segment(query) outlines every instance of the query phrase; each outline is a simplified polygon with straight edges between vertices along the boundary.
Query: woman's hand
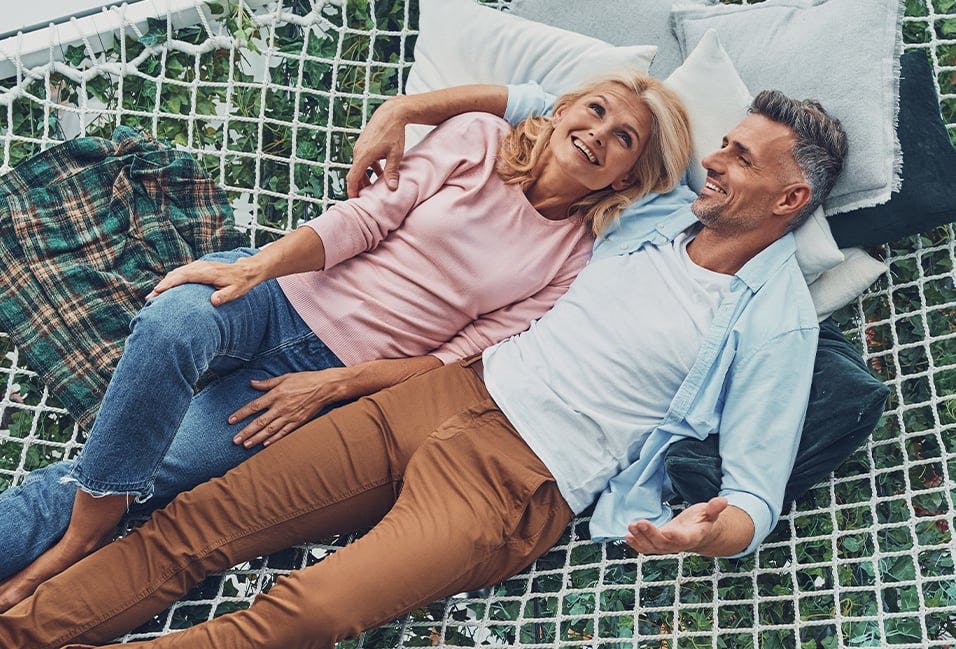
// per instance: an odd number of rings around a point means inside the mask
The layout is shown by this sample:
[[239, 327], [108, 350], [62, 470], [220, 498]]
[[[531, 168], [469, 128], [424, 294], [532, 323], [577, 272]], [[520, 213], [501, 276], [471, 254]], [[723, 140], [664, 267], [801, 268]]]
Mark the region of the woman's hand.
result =
[[700, 503], [689, 506], [677, 516], [660, 528], [645, 520], [632, 522], [628, 527], [628, 534], [624, 537], [627, 544], [639, 553], [647, 555], [668, 554], [691, 551], [699, 552], [710, 540], [715, 533], [715, 528], [719, 516], [729, 505], [724, 497], [715, 497], [705, 503]]
[[179, 267], [169, 272], [152, 290], [146, 298], [148, 300], [171, 288], [182, 284], [193, 283], [207, 284], [216, 288], [210, 298], [213, 305], [218, 306], [242, 296], [266, 278], [260, 271], [258, 265], [249, 257], [240, 259], [233, 263], [216, 262], [199, 260]]
[[[384, 176], [388, 187], [393, 190], [398, 186], [398, 167], [404, 155], [405, 127], [408, 122], [402, 105], [406, 97], [395, 97], [389, 99], [375, 110], [371, 118], [361, 133], [353, 148], [353, 162], [346, 176], [347, 191], [350, 198], [356, 197], [361, 189], [372, 183], [366, 172], [369, 168], [379, 177]], [[387, 161], [383, 172], [380, 161], [383, 157]]]
[[290, 373], [269, 379], [250, 381], [252, 387], [265, 393], [229, 416], [228, 423], [235, 423], [257, 413], [259, 414], [234, 437], [233, 442], [250, 448], [260, 443], [268, 445], [280, 439], [311, 419], [326, 405], [351, 397], [345, 381], [352, 374], [348, 368], [331, 368], [326, 370]]

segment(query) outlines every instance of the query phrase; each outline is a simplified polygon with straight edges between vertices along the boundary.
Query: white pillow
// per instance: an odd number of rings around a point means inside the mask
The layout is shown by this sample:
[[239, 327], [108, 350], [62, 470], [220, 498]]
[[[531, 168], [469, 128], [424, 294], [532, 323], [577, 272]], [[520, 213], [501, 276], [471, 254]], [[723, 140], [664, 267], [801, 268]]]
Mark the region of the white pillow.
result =
[[[603, 41], [572, 32], [531, 21], [477, 4], [474, 0], [419, 0], [419, 33], [414, 52], [415, 61], [410, 71], [405, 91], [410, 94], [470, 83], [513, 84], [536, 80], [548, 93], [560, 94], [610, 70], [628, 67], [646, 72], [657, 50], [656, 46], [615, 47]], [[409, 128], [406, 147], [417, 144], [428, 128]]]
[[[732, 62], [722, 46], [715, 30], [708, 30], [682, 65], [665, 80], [666, 84], [679, 95], [686, 107], [690, 118], [693, 142], [692, 156], [688, 176], [688, 183], [695, 192], [700, 192], [707, 174], [701, 165], [702, 157], [719, 148], [724, 136], [745, 117], [752, 98], [748, 89], [738, 74]], [[796, 230], [797, 260], [809, 284], [824, 272], [840, 264], [844, 258], [833, 238], [822, 209], [818, 208], [806, 223]]]
[[860, 248], [848, 248], [843, 250], [845, 261], [838, 266], [824, 273], [814, 282], [809, 285], [810, 292], [819, 317], [821, 321], [850, 302], [887, 271], [887, 265], [873, 258]]
[[906, 3], [896, 0], [768, 0], [744, 5], [699, 5], [675, 6], [672, 13], [675, 34], [685, 55], [708, 28], [717, 29], [740, 75], [753, 90], [777, 89], [795, 98], [816, 97], [830, 113], [841, 120], [849, 140], [849, 151], [843, 172], [824, 204], [827, 216], [885, 202], [900, 188], [901, 153], [896, 133], [899, 92], [899, 57], [902, 52], [901, 21]]

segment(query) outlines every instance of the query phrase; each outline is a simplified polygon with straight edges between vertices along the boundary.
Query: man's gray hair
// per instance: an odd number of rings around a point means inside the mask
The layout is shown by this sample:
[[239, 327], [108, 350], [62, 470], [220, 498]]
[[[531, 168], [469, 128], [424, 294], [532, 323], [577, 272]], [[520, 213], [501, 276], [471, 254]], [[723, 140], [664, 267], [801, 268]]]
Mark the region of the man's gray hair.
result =
[[826, 112], [819, 102], [812, 100], [793, 100], [777, 90], [766, 90], [758, 94], [753, 101], [749, 110], [750, 114], [758, 114], [790, 128], [796, 137], [792, 155], [811, 190], [810, 200], [793, 219], [788, 229], [793, 230], [807, 220], [812, 213], [828, 196], [841, 172], [848, 149], [846, 134], [839, 120]]

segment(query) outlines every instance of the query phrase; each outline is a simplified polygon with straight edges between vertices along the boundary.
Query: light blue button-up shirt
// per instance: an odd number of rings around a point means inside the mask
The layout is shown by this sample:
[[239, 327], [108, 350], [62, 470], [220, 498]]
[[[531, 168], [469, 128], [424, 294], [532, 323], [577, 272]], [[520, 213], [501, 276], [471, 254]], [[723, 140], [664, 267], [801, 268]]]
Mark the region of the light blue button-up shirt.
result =
[[[683, 437], [701, 438], [719, 432], [723, 474], [720, 495], [752, 517], [755, 531], [749, 546], [736, 556], [752, 553], [776, 524], [783, 507], [783, 494], [796, 454], [810, 388], [818, 332], [817, 317], [804, 279], [796, 262], [794, 238], [789, 233], [756, 255], [736, 273], [690, 370], [663, 417], [637, 452], [598, 496], [591, 522], [591, 536], [596, 540], [622, 539], [630, 521], [647, 519], [660, 526], [673, 516], [664, 501], [671, 496], [663, 461], [669, 444]], [[698, 221], [688, 206], [696, 195], [682, 184], [668, 194], [647, 196], [626, 210], [617, 224], [595, 242], [594, 260], [636, 253], [645, 245], [666, 243]], [[494, 348], [486, 352], [488, 385], [496, 401], [519, 430], [535, 419], [528, 404], [534, 402], [525, 385], [510, 384], [522, 380], [519, 372], [510, 372], [507, 362], [496, 362]], [[507, 118], [513, 122], [532, 109], [539, 113], [550, 108], [551, 100], [535, 86], [510, 87]], [[553, 372], [561, 372], [561, 355], [548, 356]], [[596, 319], [601, 317], [600, 302], [585, 306]], [[621, 349], [620, 355], [639, 354], [639, 349]], [[609, 367], [607, 381], [615, 380]]]

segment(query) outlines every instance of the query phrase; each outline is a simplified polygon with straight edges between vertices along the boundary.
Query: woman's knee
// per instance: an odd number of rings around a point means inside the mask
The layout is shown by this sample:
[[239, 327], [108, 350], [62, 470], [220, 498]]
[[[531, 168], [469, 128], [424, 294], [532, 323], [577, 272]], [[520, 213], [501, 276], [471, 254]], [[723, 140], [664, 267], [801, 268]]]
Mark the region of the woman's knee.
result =
[[132, 320], [130, 328], [132, 334], [146, 334], [153, 338], [167, 338], [172, 342], [193, 334], [197, 334], [215, 323], [215, 308], [209, 300], [215, 288], [208, 285], [191, 283], [177, 286], [164, 292], [148, 302]]

